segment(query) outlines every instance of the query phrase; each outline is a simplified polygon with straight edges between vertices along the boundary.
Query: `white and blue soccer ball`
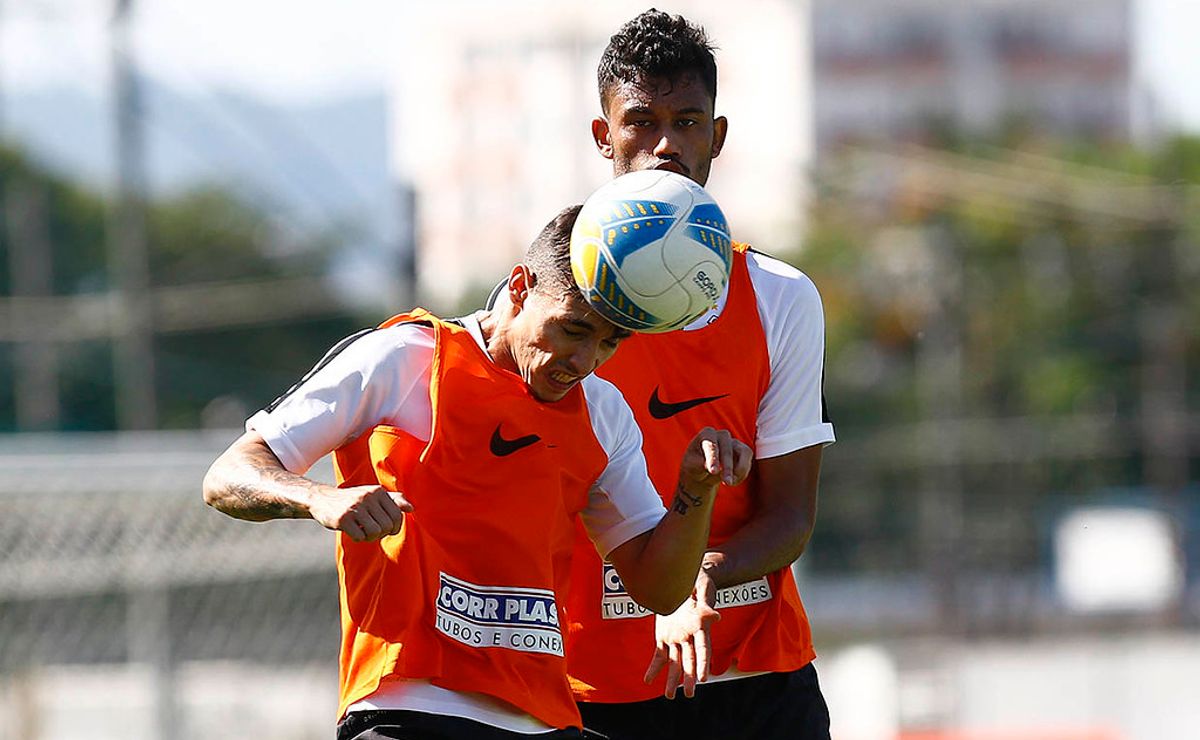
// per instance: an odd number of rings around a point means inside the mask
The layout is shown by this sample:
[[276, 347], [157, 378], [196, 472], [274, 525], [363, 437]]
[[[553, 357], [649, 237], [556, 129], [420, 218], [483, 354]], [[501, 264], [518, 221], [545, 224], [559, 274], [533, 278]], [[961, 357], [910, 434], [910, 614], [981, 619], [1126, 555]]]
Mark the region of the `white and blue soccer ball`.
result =
[[571, 235], [571, 263], [574, 277], [592, 308], [616, 325], [638, 332], [659, 333], [683, 328], [715, 305], [726, 284], [732, 264], [732, 243], [726, 219], [714, 199], [696, 182], [670, 171], [637, 171], [618, 177], [595, 191], [584, 204]]

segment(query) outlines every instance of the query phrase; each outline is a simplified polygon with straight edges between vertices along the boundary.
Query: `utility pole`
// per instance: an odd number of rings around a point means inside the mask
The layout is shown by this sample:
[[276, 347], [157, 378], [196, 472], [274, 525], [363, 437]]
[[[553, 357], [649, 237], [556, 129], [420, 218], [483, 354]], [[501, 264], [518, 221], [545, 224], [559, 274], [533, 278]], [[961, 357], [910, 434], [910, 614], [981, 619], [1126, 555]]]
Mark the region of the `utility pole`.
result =
[[154, 429], [157, 423], [152, 313], [149, 290], [149, 267], [144, 215], [144, 146], [139, 85], [134, 60], [129, 20], [134, 0], [116, 0], [111, 25], [111, 40], [116, 158], [116, 185], [115, 202], [109, 226], [109, 271], [117, 325], [113, 350], [116, 413], [118, 429]]
[[[919, 339], [916, 361], [918, 391], [924, 420], [932, 430], [962, 420], [964, 403], [963, 370], [964, 366], [965, 274], [963, 249], [943, 227], [927, 227], [925, 233], [926, 245], [933, 257], [934, 285], [938, 286], [937, 305]], [[961, 452], [956, 452], [940, 465], [935, 462], [944, 452], [930, 458], [920, 469], [918, 483], [918, 525], [922, 565], [933, 586], [937, 601], [939, 625], [943, 633], [958, 634], [965, 628], [960, 595], [964, 485]], [[959, 450], [956, 440], [941, 438], [923, 440], [938, 450]]]
[[[114, 374], [117, 424], [121, 430], [154, 429], [157, 423], [152, 313], [145, 217], [144, 145], [140, 91], [130, 29], [133, 0], [116, 0], [111, 25], [111, 41], [116, 159], [116, 185], [115, 202], [109, 228], [109, 268], [114, 309]], [[173, 645], [170, 630], [170, 589], [164, 582], [133, 584], [126, 591], [126, 619], [129, 660], [149, 668], [153, 677], [153, 713], [154, 737], [163, 740], [179, 736]]]
[[[8, 246], [10, 290], [21, 326], [36, 327], [44, 323], [44, 300], [53, 295], [52, 266], [53, 251], [47, 225], [49, 212], [45, 187], [31, 178], [10, 175], [3, 184], [3, 202], [0, 212], [4, 216]], [[59, 357], [57, 344], [40, 332], [35, 332], [32, 336], [14, 344], [14, 393], [17, 428], [22, 431], [52, 431], [58, 428], [60, 420]]]
[[417, 272], [418, 268], [417, 243], [417, 197], [415, 188], [409, 180], [396, 185], [398, 201], [399, 226], [398, 247], [398, 278], [396, 282], [399, 294], [395, 302], [400, 306], [414, 306], [419, 305]]
[[[0, 211], [8, 244], [9, 290], [18, 314], [17, 322], [23, 326], [38, 327], [44, 319], [37, 300], [53, 296], [52, 265], [52, 249], [48, 224], [49, 212], [45, 187], [15, 172], [10, 172], [0, 185]], [[58, 380], [59, 358], [57, 346], [38, 331], [33, 338], [13, 344], [14, 395], [17, 429], [24, 431], [43, 431], [58, 429], [60, 417], [60, 398]], [[6, 144], [3, 97], [0, 93], [0, 144]]]

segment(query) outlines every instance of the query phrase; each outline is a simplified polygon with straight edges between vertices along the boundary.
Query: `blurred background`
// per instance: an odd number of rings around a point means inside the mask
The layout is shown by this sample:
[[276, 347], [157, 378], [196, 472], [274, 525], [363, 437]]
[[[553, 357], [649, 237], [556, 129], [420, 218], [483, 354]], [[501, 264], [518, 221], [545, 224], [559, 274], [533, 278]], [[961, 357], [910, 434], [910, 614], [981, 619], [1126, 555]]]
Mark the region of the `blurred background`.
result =
[[[1200, 290], [1200, 56], [1195, 47], [1200, 1], [1157, 0], [693, 0], [659, 5], [705, 24], [719, 49], [719, 112], [730, 117], [730, 138], [709, 183], [738, 237], [805, 270], [822, 290], [828, 327], [825, 390], [839, 441], [826, 451], [817, 533], [795, 570], [812, 620], [836, 738], [851, 740], [1154, 740], [1195, 737], [1200, 712]], [[248, 416], [291, 385], [339, 338], [417, 303], [447, 314], [474, 309], [547, 219], [609, 178], [589, 139], [589, 120], [599, 112], [593, 70], [608, 36], [646, 4], [549, 0], [312, 3], [280, 0], [7, 0], [0, 12], [0, 739], [329, 738], [336, 706], [337, 599], [332, 535], [310, 522], [238, 523], [203, 506], [199, 480]]]

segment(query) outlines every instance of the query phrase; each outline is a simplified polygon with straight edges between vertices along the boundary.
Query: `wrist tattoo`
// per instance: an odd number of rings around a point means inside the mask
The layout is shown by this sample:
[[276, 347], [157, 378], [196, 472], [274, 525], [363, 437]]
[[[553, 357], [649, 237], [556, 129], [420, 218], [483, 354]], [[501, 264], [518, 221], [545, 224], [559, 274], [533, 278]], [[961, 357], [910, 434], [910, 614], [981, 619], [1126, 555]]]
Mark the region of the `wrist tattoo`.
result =
[[672, 510], [681, 515], [686, 515], [690, 508], [699, 506], [703, 503], [702, 499], [689, 493], [680, 485], [676, 491], [676, 495], [672, 506]]

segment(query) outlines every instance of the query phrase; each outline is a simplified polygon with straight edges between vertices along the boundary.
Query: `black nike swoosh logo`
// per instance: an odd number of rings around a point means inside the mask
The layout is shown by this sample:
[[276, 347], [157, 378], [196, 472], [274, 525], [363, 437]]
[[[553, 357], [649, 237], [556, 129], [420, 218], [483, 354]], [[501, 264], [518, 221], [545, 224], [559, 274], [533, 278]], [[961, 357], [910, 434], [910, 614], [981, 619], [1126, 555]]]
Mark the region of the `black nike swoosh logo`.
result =
[[501, 457], [510, 455], [524, 448], [537, 442], [541, 439], [538, 435], [532, 434], [509, 440], [504, 438], [501, 434], [500, 425], [497, 425], [490, 440], [490, 451], [496, 456]]
[[659, 420], [666, 419], [697, 406], [712, 402], [728, 396], [728, 394], [706, 397], [695, 398], [685, 401], [670, 403], [662, 401], [658, 394], [657, 386], [650, 397], [648, 406], [650, 415], [654, 418]]

